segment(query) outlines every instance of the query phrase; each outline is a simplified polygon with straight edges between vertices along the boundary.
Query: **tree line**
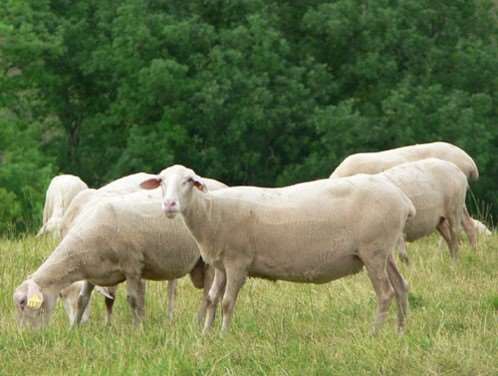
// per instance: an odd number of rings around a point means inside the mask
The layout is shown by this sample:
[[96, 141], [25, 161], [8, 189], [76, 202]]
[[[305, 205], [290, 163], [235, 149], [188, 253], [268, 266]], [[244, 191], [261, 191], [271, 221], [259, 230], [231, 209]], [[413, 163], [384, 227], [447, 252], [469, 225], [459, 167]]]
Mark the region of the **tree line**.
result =
[[350, 153], [381, 150], [416, 143], [444, 140], [462, 147], [477, 161], [482, 176], [472, 189], [476, 199], [469, 203], [472, 211], [485, 209], [498, 216], [498, 24], [494, 2], [483, 0], [337, 0], [333, 1], [219, 0], [79, 0], [4, 0], [0, 5], [0, 232], [30, 230], [39, 224], [46, 186], [55, 173], [75, 173], [91, 186], [98, 186], [120, 176], [139, 171], [156, 172], [171, 163], [182, 163], [230, 185], [239, 184], [278, 186], [327, 176]]

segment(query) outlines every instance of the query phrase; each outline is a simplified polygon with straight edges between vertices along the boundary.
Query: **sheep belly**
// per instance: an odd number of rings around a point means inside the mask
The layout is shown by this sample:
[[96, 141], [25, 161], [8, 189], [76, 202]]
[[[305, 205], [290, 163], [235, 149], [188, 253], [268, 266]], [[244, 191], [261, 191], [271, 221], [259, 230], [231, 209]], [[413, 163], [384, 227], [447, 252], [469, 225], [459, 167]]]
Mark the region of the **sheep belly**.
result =
[[359, 258], [352, 254], [348, 254], [333, 252], [327, 250], [314, 255], [306, 255], [305, 251], [301, 253], [299, 258], [290, 253], [286, 259], [279, 262], [268, 257], [257, 257], [249, 271], [249, 276], [273, 280], [282, 280], [294, 282], [309, 283], [325, 283], [353, 274], [357, 273], [362, 270], [363, 264]]

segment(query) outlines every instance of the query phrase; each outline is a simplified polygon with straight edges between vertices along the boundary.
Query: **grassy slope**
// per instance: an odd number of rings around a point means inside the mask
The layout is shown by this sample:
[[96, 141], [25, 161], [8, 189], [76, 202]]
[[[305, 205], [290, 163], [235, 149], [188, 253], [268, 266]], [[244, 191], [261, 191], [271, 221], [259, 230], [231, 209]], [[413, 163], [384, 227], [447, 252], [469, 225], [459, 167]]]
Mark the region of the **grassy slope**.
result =
[[0, 240], [0, 375], [22, 374], [180, 374], [287, 375], [305, 374], [460, 375], [498, 375], [498, 236], [494, 236], [481, 243], [476, 255], [465, 245], [461, 250], [458, 264], [450, 261], [447, 250], [438, 250], [436, 237], [412, 244], [409, 249], [413, 265], [400, 268], [411, 286], [410, 311], [407, 334], [400, 338], [395, 331], [395, 303], [391, 307], [391, 313], [384, 329], [377, 338], [369, 335], [376, 306], [372, 287], [365, 273], [320, 286], [249, 280], [242, 291], [237, 307], [231, 333], [222, 339], [218, 334], [219, 320], [211, 335], [201, 337], [194, 319], [200, 294], [186, 278], [179, 283], [176, 317], [172, 324], [166, 320], [164, 307], [166, 299], [165, 283], [149, 283], [146, 304], [146, 324], [141, 330], [133, 327], [123, 288], [119, 290], [113, 326], [104, 327], [104, 306], [100, 296], [93, 300], [92, 321], [77, 330], [70, 331], [60, 302], [53, 317], [50, 328], [39, 332], [21, 331], [16, 326], [12, 301], [12, 291], [50, 253], [52, 245], [48, 240], [38, 241], [31, 237], [18, 241]]

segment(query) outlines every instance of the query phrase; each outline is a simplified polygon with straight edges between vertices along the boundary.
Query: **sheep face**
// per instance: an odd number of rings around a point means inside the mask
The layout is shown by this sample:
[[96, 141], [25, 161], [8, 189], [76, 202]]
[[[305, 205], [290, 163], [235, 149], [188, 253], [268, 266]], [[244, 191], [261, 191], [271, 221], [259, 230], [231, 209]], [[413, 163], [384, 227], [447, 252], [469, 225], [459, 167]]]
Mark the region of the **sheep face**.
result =
[[56, 297], [48, 293], [44, 293], [36, 282], [31, 279], [26, 279], [15, 291], [13, 297], [17, 312], [18, 321], [23, 326], [28, 326], [34, 328], [38, 328], [47, 324], [56, 302]]
[[192, 197], [192, 192], [194, 187], [204, 192], [208, 191], [206, 186], [200, 177], [195, 174], [193, 170], [184, 167], [180, 165], [174, 165], [162, 171], [157, 177], [149, 179], [141, 183], [141, 187], [145, 189], [154, 189], [161, 186], [162, 190], [162, 209], [168, 218], [174, 218], [178, 213], [182, 213], [189, 204]]

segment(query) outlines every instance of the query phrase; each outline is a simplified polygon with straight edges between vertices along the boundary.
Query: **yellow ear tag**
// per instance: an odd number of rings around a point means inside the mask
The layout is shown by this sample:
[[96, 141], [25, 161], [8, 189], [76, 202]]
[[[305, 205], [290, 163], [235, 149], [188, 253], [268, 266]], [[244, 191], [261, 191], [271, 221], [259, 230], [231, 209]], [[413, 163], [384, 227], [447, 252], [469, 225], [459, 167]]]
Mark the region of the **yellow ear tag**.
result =
[[27, 307], [31, 308], [32, 309], [38, 309], [41, 307], [43, 300], [43, 299], [39, 294], [35, 294], [28, 299], [27, 303]]

